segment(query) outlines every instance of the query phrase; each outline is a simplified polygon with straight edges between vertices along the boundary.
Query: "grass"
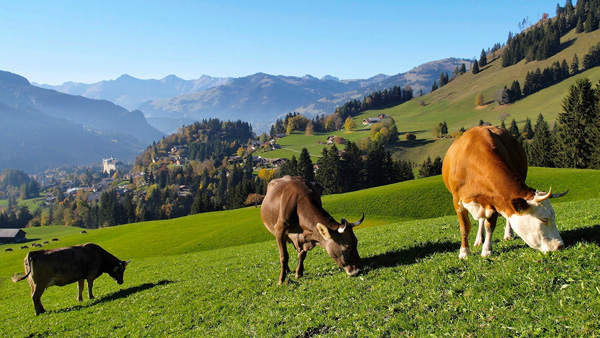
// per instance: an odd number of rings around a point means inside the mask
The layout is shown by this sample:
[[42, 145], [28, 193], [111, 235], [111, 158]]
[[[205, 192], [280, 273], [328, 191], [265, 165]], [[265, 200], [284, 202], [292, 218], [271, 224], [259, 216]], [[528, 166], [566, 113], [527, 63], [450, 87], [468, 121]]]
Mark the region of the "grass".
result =
[[[78, 229], [58, 226], [27, 229], [29, 239], [61, 238], [54, 246], [96, 242], [123, 260], [133, 259], [125, 274], [125, 284], [120, 286], [104, 275], [94, 282], [95, 300], [76, 301], [76, 284], [49, 288], [42, 298], [48, 313], [35, 317], [26, 282], [11, 283], [8, 276], [22, 270], [23, 251], [0, 253], [0, 324], [3, 336], [18, 337], [47, 336], [190, 336], [217, 337], [249, 336], [270, 337], [325, 337], [446, 336], [594, 336], [600, 329], [600, 281], [597, 277], [600, 267], [600, 197], [600, 171], [530, 168], [529, 185], [552, 186], [560, 191], [568, 187], [572, 192], [553, 203], [557, 213], [557, 223], [567, 246], [567, 250], [544, 254], [527, 247], [522, 240], [503, 241], [501, 228], [494, 233], [493, 256], [487, 259], [479, 257], [477, 248], [468, 260], [458, 260], [460, 236], [449, 198], [440, 176], [323, 198], [325, 207], [336, 217], [358, 218], [363, 211], [367, 214], [365, 224], [356, 230], [360, 252], [366, 272], [357, 278], [347, 278], [321, 247], [308, 253], [305, 276], [297, 281], [292, 275], [287, 285], [276, 287], [279, 270], [277, 247], [274, 240], [261, 224], [257, 207], [191, 216], [175, 220], [140, 223], [90, 231], [83, 236]], [[289, 248], [292, 268], [296, 257]]]
[[[76, 284], [61, 288], [51, 287], [44, 293], [43, 301], [48, 313], [35, 317], [25, 282], [14, 284], [5, 280], [0, 285], [0, 307], [3, 335], [14, 337], [49, 336], [145, 336], [260, 337], [322, 337], [451, 336], [594, 336], [600, 329], [600, 283], [598, 279], [600, 252], [600, 199], [557, 203], [558, 222], [568, 246], [566, 250], [544, 255], [526, 246], [521, 240], [501, 241], [501, 230], [495, 233], [494, 255], [486, 260], [475, 253], [467, 260], [458, 260], [459, 235], [454, 216], [394, 223], [357, 230], [361, 254], [367, 271], [358, 278], [348, 278], [319, 247], [308, 253], [305, 276], [297, 281], [293, 276], [287, 285], [276, 287], [279, 268], [275, 240], [270, 241], [180, 255], [135, 258], [126, 271], [125, 284], [119, 286], [104, 275], [95, 282], [96, 299], [76, 303]], [[120, 259], [131, 258], [118, 250], [114, 251]]]

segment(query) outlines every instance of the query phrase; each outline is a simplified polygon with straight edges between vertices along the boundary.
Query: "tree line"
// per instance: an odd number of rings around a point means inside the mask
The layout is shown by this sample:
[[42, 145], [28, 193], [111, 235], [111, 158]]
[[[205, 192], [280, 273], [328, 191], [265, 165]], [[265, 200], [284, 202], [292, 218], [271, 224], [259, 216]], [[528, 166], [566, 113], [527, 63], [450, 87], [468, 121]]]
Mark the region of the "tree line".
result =
[[557, 3], [556, 18], [549, 19], [547, 14], [542, 15], [542, 20], [532, 27], [530, 27], [519, 34], [513, 36], [512, 31], [509, 35], [502, 54], [502, 66], [507, 67], [516, 64], [524, 59], [528, 62], [536, 60], [545, 60], [559, 52], [561, 50], [560, 37], [572, 29], [576, 28], [576, 33], [586, 32], [590, 32], [598, 29], [600, 20], [600, 0], [579, 0], [574, 7], [571, 0], [567, 0], [563, 8]]

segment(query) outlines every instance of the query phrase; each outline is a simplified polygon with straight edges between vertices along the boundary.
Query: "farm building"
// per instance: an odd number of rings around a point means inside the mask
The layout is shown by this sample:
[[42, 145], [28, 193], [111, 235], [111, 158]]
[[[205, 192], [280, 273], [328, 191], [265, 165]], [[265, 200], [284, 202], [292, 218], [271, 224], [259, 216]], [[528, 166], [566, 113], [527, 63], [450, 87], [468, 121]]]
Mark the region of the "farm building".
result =
[[20, 229], [0, 229], [0, 243], [17, 243], [25, 240], [25, 235], [26, 235], [25, 231], [24, 231]]

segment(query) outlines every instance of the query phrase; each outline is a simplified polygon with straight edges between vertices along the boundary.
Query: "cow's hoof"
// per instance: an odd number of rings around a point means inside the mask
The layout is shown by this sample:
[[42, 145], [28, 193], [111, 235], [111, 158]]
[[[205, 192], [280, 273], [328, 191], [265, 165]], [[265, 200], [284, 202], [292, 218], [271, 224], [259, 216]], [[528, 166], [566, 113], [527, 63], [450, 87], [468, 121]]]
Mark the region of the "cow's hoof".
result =
[[460, 250], [459, 259], [464, 259], [468, 257], [470, 253], [470, 249], [468, 248], [461, 248]]
[[513, 240], [514, 239], [513, 236], [506, 236], [502, 239], [505, 240]]
[[480, 246], [484, 243], [480, 240], [476, 240], [473, 244], [474, 247]]
[[483, 257], [487, 257], [491, 256], [492, 252], [493, 251], [489, 250], [483, 249], [485, 250], [482, 250], [481, 256]]

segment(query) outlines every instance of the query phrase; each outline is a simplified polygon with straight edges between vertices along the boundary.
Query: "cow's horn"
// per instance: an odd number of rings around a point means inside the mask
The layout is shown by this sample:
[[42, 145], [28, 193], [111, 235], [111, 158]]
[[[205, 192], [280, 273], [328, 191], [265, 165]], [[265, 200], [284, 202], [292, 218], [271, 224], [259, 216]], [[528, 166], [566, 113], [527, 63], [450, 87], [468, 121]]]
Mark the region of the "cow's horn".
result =
[[551, 186], [549, 190], [547, 193], [541, 192], [536, 191], [536, 194], [534, 198], [534, 201], [538, 203], [551, 197], [552, 193], [552, 188]]
[[355, 222], [351, 224], [349, 224], [353, 227], [360, 225], [363, 222], [364, 218], [364, 214], [363, 212], [362, 218], [358, 221]]
[[338, 232], [340, 233], [344, 233], [345, 229], [348, 224], [347, 220], [345, 218], [341, 218], [340, 222], [342, 226], [338, 227]]
[[551, 194], [550, 198], [557, 198], [561, 197], [565, 195], [569, 192], [569, 190], [568, 188], [565, 192], [561, 193], [559, 193]]

